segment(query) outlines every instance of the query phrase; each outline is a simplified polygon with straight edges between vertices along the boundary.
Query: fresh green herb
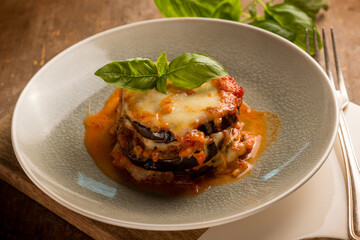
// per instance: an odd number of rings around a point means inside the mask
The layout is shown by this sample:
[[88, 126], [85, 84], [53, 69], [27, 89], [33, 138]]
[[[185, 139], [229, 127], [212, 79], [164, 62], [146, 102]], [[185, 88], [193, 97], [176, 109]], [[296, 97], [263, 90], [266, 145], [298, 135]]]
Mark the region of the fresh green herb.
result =
[[277, 22], [275, 20], [267, 19], [269, 20], [264, 20], [254, 21], [249, 24], [264, 29], [265, 29], [274, 33], [282, 37], [287, 39], [292, 42], [293, 42], [295, 38], [295, 34], [291, 31], [283, 27]]
[[164, 17], [205, 17], [218, 18], [236, 21], [239, 21], [241, 12], [241, 4], [239, 0], [182, 0], [154, 0], [156, 5]]
[[222, 19], [233, 20], [238, 21], [240, 18], [242, 8], [241, 7], [241, 2], [238, 0], [224, 0], [217, 4], [216, 6], [213, 10], [211, 16], [211, 18], [217, 18]]
[[[248, 23], [254, 26], [270, 31], [287, 39], [305, 50], [305, 29], [311, 30], [316, 27], [314, 22], [317, 14], [320, 9], [328, 10], [328, 5], [326, 0], [284, 0], [284, 2], [274, 5], [270, 3], [265, 4], [262, 0], [252, 0], [248, 5], [243, 8], [241, 6], [241, 0], [153, 0], [164, 17], [197, 17], [218, 18]], [[255, 8], [256, 5], [261, 5], [264, 10], [264, 16], [259, 16]], [[313, 46], [314, 39], [313, 34], [309, 34], [310, 46]], [[318, 44], [321, 49], [322, 43], [320, 37], [317, 37]], [[310, 47], [310, 54], [315, 53], [314, 48]]]
[[[268, 20], [273, 20], [277, 22], [281, 26], [293, 33], [295, 38], [291, 41], [306, 51], [306, 42], [305, 29], [313, 30], [312, 29], [316, 28], [313, 20], [304, 12], [297, 7], [293, 5], [285, 3], [281, 4], [273, 5], [268, 3], [265, 10], [268, 14]], [[314, 44], [310, 44], [310, 52], [315, 53]], [[318, 41], [319, 48], [323, 47], [322, 46], [322, 42]], [[317, 39], [321, 39], [318, 33]], [[313, 37], [312, 33], [311, 35], [312, 39]], [[310, 40], [313, 41], [313, 39]]]
[[156, 64], [158, 71], [159, 75], [165, 75], [167, 73], [168, 67], [168, 62], [166, 54], [166, 52], [163, 52], [159, 57], [156, 63]]
[[168, 64], [166, 52], [163, 52], [159, 57], [156, 64], [149, 59], [137, 58], [114, 62], [112, 62], [104, 66], [95, 72], [95, 75], [100, 77], [106, 82], [114, 86], [135, 91], [143, 91], [154, 88], [160, 92], [166, 94], [167, 78], [176, 86], [188, 89], [193, 89], [212, 79], [222, 77], [228, 74], [224, 67], [215, 60], [204, 54], [198, 53], [186, 53], [177, 57]]
[[154, 2], [164, 17], [203, 17], [210, 16], [211, 12], [208, 6], [202, 4], [197, 1], [185, 0], [187, 1], [179, 0], [159, 0]]
[[176, 85], [185, 88], [191, 89], [196, 88], [200, 86], [204, 83], [213, 79], [227, 75], [227, 72], [222, 65], [215, 60], [211, 58], [204, 54], [196, 53], [186, 53], [172, 60], [169, 65], [168, 74], [167, 72], [168, 79]]
[[328, 10], [328, 5], [326, 1], [327, 0], [285, 0], [284, 3], [291, 4], [297, 7], [303, 11], [315, 21], [317, 13], [318, 13], [320, 9]]
[[130, 59], [123, 61], [119, 61], [110, 63], [104, 66], [95, 72], [95, 75], [101, 77], [103, 80], [111, 85], [136, 91], [143, 91], [147, 89], [150, 89], [156, 86], [156, 82], [158, 79], [158, 73], [156, 65], [152, 61], [148, 59], [134, 58], [136, 59]]
[[250, 18], [253, 19], [257, 19], [258, 18], [256, 9], [255, 8], [251, 6], [252, 7], [249, 7]]
[[166, 94], [166, 91], [167, 79], [166, 75], [162, 75], [158, 80], [157, 82], [156, 89], [158, 91], [164, 94]]

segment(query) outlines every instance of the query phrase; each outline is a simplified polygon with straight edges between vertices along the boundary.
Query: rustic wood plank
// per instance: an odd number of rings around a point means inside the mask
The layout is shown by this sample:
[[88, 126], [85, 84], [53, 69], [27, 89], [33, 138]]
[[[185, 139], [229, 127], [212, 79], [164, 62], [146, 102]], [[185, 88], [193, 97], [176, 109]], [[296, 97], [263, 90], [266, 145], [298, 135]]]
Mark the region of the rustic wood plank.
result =
[[74, 227], [66, 221], [60, 218], [55, 214], [42, 206], [25, 195], [12, 186], [6, 183], [0, 179], [0, 197], [1, 201], [0, 214], [0, 239], [9, 239], [13, 240], [28, 239], [42, 239], [61, 240], [65, 239], [82, 240], [91, 240], [92, 238], [81, 231]]
[[[328, 11], [322, 11], [316, 22], [317, 26], [319, 29], [323, 27], [328, 30], [327, 38], [330, 39], [330, 35], [329, 28], [333, 26], [335, 35], [338, 54], [338, 56], [342, 66], [342, 70], [350, 99], [353, 102], [360, 105], [360, 67], [359, 69], [360, 61], [360, 28], [358, 24], [360, 20], [360, 1], [348, 0], [339, 1], [333, 0], [327, 0], [329, 7]], [[335, 67], [331, 70], [335, 73]], [[322, 55], [320, 59], [324, 59]], [[334, 66], [334, 61], [332, 61], [332, 62]], [[332, 53], [330, 55], [332, 58]]]

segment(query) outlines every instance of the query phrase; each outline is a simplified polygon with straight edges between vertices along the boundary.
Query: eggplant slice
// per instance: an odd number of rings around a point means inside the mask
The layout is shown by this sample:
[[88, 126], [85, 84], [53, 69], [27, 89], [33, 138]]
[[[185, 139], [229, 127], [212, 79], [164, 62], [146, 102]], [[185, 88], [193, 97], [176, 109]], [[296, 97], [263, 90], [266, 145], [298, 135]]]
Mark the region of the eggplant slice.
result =
[[[127, 117], [131, 122], [134, 128], [144, 137], [152, 140], [158, 143], [169, 143], [174, 141], [178, 141], [175, 138], [173, 133], [169, 131], [162, 130], [158, 132], [153, 132], [150, 127], [145, 126], [136, 121], [131, 120], [129, 117]], [[204, 123], [197, 129], [205, 133], [205, 135], [209, 135], [218, 132], [222, 131], [227, 128], [233, 125], [237, 120], [238, 116], [240, 117], [240, 107], [237, 107], [238, 111], [234, 114], [229, 114], [223, 117], [220, 125], [216, 125], [214, 121], [211, 121]]]
[[210, 121], [205, 123], [201, 125], [198, 129], [199, 130], [205, 133], [205, 135], [208, 135], [222, 131], [231, 126], [237, 121], [237, 117], [236, 114], [229, 114], [223, 117], [220, 125], [215, 125], [215, 123], [214, 121]]
[[[180, 157], [169, 159], [160, 159], [155, 162], [150, 158], [138, 158], [132, 155], [123, 148], [123, 151], [132, 163], [145, 169], [150, 170], [165, 172], [170, 171], [184, 171], [192, 168], [198, 166], [197, 160], [194, 156], [186, 157]], [[218, 150], [215, 144], [216, 143], [212, 143], [207, 146], [207, 155], [204, 163], [211, 159], [217, 154]]]
[[[159, 159], [155, 162], [150, 158], [138, 158], [125, 149], [123, 148], [122, 150], [132, 163], [147, 170], [160, 171], [162, 172], [173, 171], [175, 175], [195, 177], [202, 175], [212, 168], [211, 166], [204, 166], [196, 170], [191, 170], [198, 165], [197, 159], [193, 156], [187, 157], [178, 157], [166, 159]], [[134, 121], [127, 117], [130, 121], [138, 133], [144, 137], [152, 140], [158, 143], [168, 143], [177, 141], [172, 132], [163, 130], [156, 132], [151, 131], [150, 127], [145, 126], [138, 122]], [[227, 115], [222, 118], [221, 124], [216, 125], [214, 121], [207, 122], [201, 125], [198, 129], [208, 135], [222, 131], [234, 124], [240, 116], [240, 107], [238, 107], [236, 113]], [[204, 163], [207, 162], [217, 154], [219, 148], [213, 143], [212, 143], [207, 146], [207, 155]]]
[[152, 140], [158, 143], [169, 143], [175, 141], [177, 141], [176, 140], [172, 132], [170, 132], [162, 130], [158, 132], [153, 132], [150, 127], [147, 127], [139, 123], [140, 122], [133, 121], [130, 119], [129, 119], [131, 122], [133, 126], [137, 131], [139, 133], [144, 137]]

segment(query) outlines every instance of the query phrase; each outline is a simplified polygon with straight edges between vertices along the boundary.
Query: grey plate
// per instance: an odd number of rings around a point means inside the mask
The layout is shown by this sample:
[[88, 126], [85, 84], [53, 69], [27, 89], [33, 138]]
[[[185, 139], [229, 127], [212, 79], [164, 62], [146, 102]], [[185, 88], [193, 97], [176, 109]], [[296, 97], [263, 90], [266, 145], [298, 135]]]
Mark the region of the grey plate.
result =
[[[334, 94], [322, 69], [305, 53], [290, 42], [265, 31], [246, 25], [222, 20], [204, 19], [161, 19], [122, 26], [93, 36], [69, 48], [48, 62], [31, 80], [22, 93], [15, 108], [12, 125], [12, 139], [15, 152], [22, 167], [33, 182], [48, 195], [65, 206], [88, 217], [111, 224], [132, 228], [162, 230], [175, 230], [201, 228], [217, 225], [243, 218], [260, 210], [292, 192], [309, 179], [319, 168], [329, 153], [335, 138], [338, 121], [337, 105]], [[98, 169], [87, 152], [83, 143], [84, 131], [83, 121], [87, 114], [89, 101], [93, 112], [99, 111], [113, 90], [93, 74], [98, 68], [111, 61], [136, 57], [147, 57], [155, 61], [162, 51], [167, 51], [169, 60], [185, 52], [199, 52], [207, 54], [221, 62], [245, 90], [245, 101], [255, 109], [276, 113], [281, 119], [278, 140], [271, 145], [256, 163], [250, 176], [233, 183], [217, 186], [196, 197], [170, 197], [144, 193], [113, 182]]]

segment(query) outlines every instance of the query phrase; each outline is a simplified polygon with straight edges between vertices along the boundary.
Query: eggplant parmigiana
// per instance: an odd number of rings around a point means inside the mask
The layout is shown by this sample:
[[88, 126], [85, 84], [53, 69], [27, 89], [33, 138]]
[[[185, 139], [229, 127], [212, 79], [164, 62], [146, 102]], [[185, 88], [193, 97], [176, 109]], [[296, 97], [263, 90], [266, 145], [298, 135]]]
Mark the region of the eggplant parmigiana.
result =
[[[125, 89], [120, 90], [120, 100], [117, 110], [116, 132], [117, 141], [113, 151], [114, 162], [115, 166], [126, 169], [135, 180], [156, 184], [171, 183], [177, 178], [195, 178], [212, 169], [230, 164], [237, 165], [243, 170], [244, 163], [240, 164], [252, 150], [255, 142], [255, 137], [241, 130], [243, 125], [240, 121], [240, 108], [244, 91], [229, 75], [221, 78], [211, 80], [198, 88], [190, 90], [181, 89], [168, 82], [167, 89], [167, 94], [160, 93], [154, 89], [143, 92], [138, 92]], [[233, 171], [233, 175], [239, 175], [242, 171]]]
[[213, 185], [234, 181], [251, 170], [253, 162], [264, 148], [267, 128], [265, 113], [253, 110], [242, 102], [244, 91], [228, 73], [224, 67], [215, 60], [201, 53], [185, 53], [169, 62], [164, 51], [155, 63], [145, 58], [136, 58], [112, 62], [97, 70], [95, 74], [111, 85], [119, 87], [108, 100], [100, 112], [85, 118], [85, 145], [99, 168], [114, 180], [152, 191], [174, 194], [198, 194]]

